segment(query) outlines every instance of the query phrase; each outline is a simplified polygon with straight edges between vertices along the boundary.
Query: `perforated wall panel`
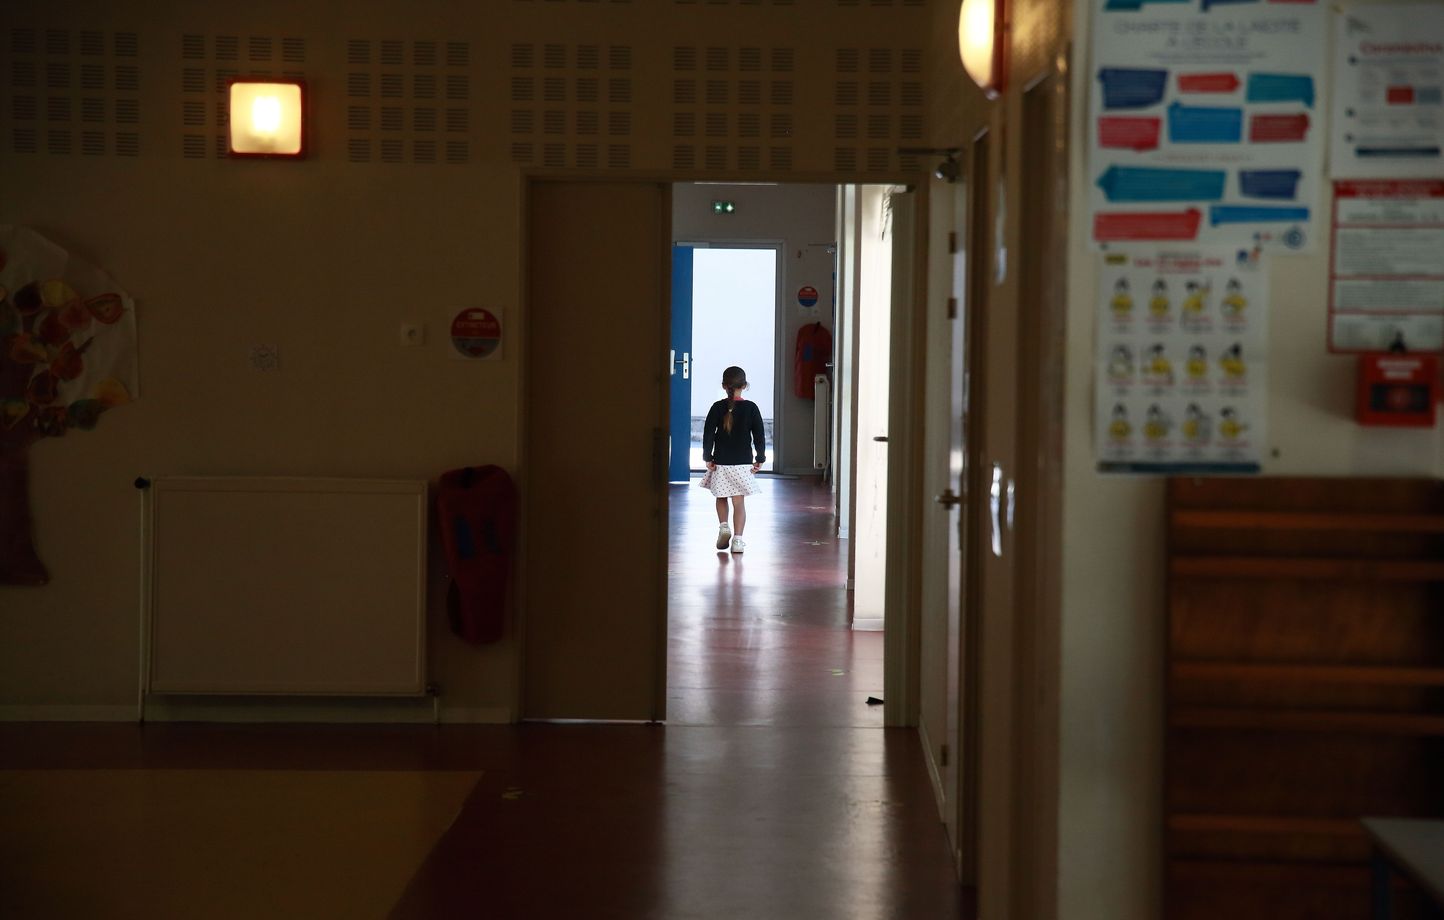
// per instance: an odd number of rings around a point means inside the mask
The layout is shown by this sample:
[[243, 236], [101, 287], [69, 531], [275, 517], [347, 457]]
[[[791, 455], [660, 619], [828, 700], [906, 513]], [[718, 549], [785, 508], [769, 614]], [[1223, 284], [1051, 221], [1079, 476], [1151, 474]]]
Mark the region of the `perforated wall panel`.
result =
[[920, 146], [925, 138], [924, 111], [923, 54], [920, 48], [839, 48], [835, 54], [834, 112], [833, 117], [834, 169], [847, 172], [886, 172], [898, 169], [914, 171], [919, 165], [915, 157], [896, 154], [899, 147]]
[[[311, 93], [312, 158], [370, 166], [499, 165], [745, 178], [794, 173], [862, 178], [912, 172], [923, 164], [898, 153], [899, 147], [930, 146], [924, 47], [934, 17], [923, 0], [513, 0], [503, 18], [466, 10], [442, 34], [407, 35], [402, 12], [372, 15], [364, 32], [347, 37], [316, 30], [314, 19], [247, 29], [244, 10], [225, 17], [237, 27], [227, 31], [154, 27], [154, 32], [46, 28], [43, 20], [1, 32], [3, 151], [18, 155], [92, 157], [140, 154], [142, 97], [164, 155], [199, 161], [226, 157], [226, 81], [242, 75], [305, 78]], [[142, 96], [141, 70], [152, 78]], [[142, 61], [141, 48], [159, 61]]]
[[187, 33], [181, 36], [181, 156], [189, 160], [223, 159], [228, 157], [228, 84], [231, 79], [243, 76], [270, 77], [304, 80], [307, 46], [306, 38], [250, 35]]
[[462, 40], [400, 39], [377, 40], [353, 38], [346, 41], [346, 159], [353, 163], [433, 165], [437, 164], [462, 165], [472, 161], [474, 80], [471, 42]]
[[796, 51], [790, 47], [677, 45], [671, 51], [671, 104], [672, 168], [682, 171], [701, 169], [723, 173], [786, 172], [793, 168], [796, 91], [794, 74]]
[[554, 168], [627, 169], [633, 166], [632, 144], [635, 97], [633, 47], [625, 44], [579, 44], [550, 42], [542, 43], [514, 43], [509, 46], [508, 108], [509, 154], [514, 163]]
[[14, 154], [91, 157], [140, 155], [140, 42], [137, 32], [84, 29], [16, 28], [5, 34], [3, 85], [6, 104], [3, 108], [8, 150]]

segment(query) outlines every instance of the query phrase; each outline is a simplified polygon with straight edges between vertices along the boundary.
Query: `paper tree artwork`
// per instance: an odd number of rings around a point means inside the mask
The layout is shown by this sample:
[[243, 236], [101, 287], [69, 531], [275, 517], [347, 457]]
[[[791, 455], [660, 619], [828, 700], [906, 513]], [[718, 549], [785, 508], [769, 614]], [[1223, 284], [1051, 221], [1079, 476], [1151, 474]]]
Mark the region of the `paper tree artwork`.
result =
[[133, 300], [102, 271], [78, 259], [30, 229], [0, 225], [0, 585], [44, 585], [50, 578], [33, 545], [29, 496], [30, 447], [41, 438], [62, 436], [72, 429], [93, 430], [102, 414], [137, 397], [136, 334]]

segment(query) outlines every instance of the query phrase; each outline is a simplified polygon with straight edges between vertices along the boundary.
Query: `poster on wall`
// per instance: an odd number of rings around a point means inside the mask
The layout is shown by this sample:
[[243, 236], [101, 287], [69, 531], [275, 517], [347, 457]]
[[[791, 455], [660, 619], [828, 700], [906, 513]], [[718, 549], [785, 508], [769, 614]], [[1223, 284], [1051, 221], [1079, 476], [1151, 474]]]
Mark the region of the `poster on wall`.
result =
[[104, 270], [79, 258], [34, 230], [19, 226], [0, 226], [0, 585], [44, 586], [50, 578], [32, 540], [29, 477], [32, 447], [42, 440], [94, 429], [105, 415], [139, 397], [135, 302]]
[[1444, 178], [1444, 5], [1437, 4], [1349, 5], [1335, 19], [1334, 73], [1331, 172], [1334, 178]]
[[1323, 170], [1322, 82], [1326, 53], [1325, 10], [1317, 0], [1095, 0], [1089, 131], [1092, 237], [1103, 248], [1129, 242], [1253, 245], [1295, 251], [1310, 250], [1323, 226], [1317, 202]]
[[1268, 282], [1263, 253], [1256, 247], [1153, 248], [1133, 246], [1103, 255], [1099, 277], [1095, 371], [1095, 437], [1100, 471], [1114, 474], [1257, 473], [1266, 430]]
[[1332, 352], [1363, 352], [1396, 349], [1418, 352], [1444, 352], [1444, 179], [1430, 180], [1343, 180], [1335, 183], [1333, 248], [1330, 275], [1329, 347]]

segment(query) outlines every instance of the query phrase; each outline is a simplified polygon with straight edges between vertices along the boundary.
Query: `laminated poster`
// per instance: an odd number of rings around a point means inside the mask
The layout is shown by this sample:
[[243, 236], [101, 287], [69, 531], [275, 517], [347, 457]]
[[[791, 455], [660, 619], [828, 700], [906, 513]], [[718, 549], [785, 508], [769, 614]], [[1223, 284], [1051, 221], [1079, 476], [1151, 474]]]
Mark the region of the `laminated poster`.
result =
[[1325, 228], [1327, 215], [1318, 215], [1325, 136], [1322, 90], [1326, 53], [1325, 9], [1315, 0], [1092, 0], [1094, 12], [1090, 90], [1090, 210], [1094, 242], [1102, 247], [1128, 242], [1219, 243], [1305, 251]]
[[1331, 168], [1334, 178], [1444, 178], [1444, 3], [1420, 3], [1404, 5], [1354, 5], [1346, 8], [1335, 18], [1333, 124], [1332, 129]]
[[1131, 247], [1103, 255], [1099, 279], [1095, 371], [1095, 434], [1100, 472], [1162, 474], [1258, 472], [1266, 433], [1268, 283], [1263, 254], [1259, 248], [1217, 247], [1173, 248]]
[[1330, 261], [1329, 346], [1333, 352], [1369, 352], [1401, 348], [1409, 351], [1444, 352], [1444, 180], [1411, 179], [1407, 180], [1339, 180], [1335, 182], [1333, 253]]

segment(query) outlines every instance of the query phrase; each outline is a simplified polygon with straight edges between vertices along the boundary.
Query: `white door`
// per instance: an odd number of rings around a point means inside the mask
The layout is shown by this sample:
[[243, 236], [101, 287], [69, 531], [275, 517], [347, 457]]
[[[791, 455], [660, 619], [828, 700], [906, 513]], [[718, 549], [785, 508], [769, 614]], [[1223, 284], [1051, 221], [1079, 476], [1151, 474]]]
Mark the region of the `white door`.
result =
[[887, 530], [889, 361], [892, 294], [892, 243], [887, 211], [887, 188], [880, 186], [862, 186], [859, 191], [861, 245], [858, 281], [860, 288], [857, 375], [857, 482], [852, 535], [855, 542], [854, 623], [860, 627], [880, 628], [885, 606], [886, 534]]

